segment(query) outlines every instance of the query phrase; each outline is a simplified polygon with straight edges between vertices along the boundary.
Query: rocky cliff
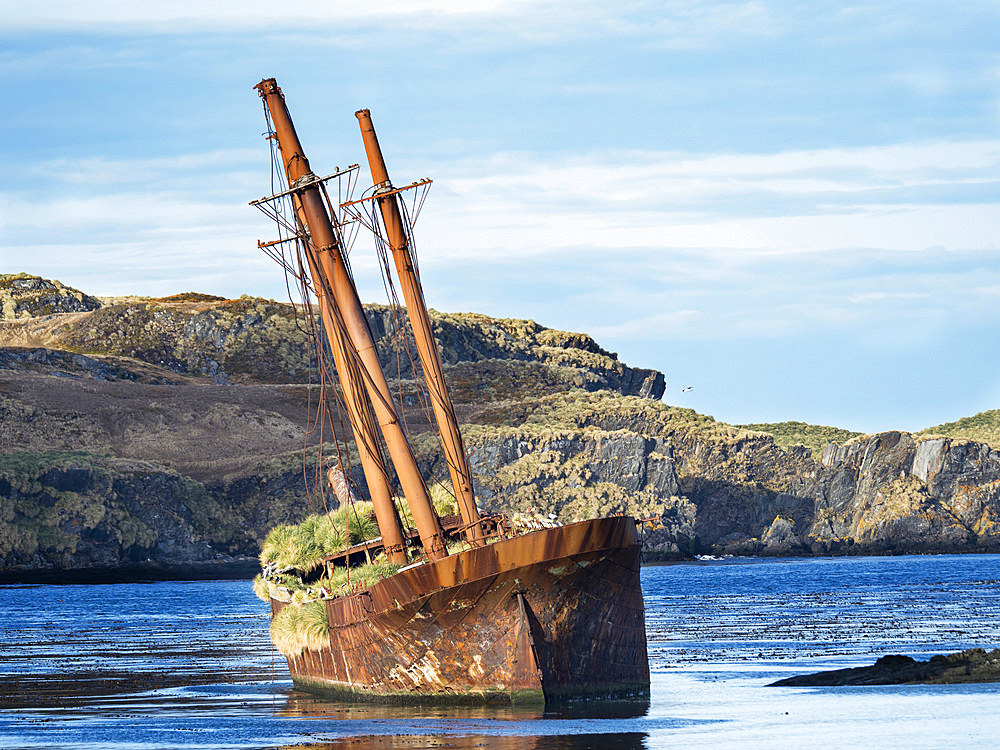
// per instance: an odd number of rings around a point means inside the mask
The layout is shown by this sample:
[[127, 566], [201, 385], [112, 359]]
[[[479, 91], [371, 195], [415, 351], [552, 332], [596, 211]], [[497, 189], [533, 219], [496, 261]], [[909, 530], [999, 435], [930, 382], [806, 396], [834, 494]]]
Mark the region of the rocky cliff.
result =
[[700, 554], [812, 554], [1000, 550], [1000, 451], [964, 439], [891, 432], [854, 438], [841, 445], [829, 443], [819, 456], [800, 445], [781, 450], [771, 435], [722, 424], [696, 413], [655, 402], [609, 394], [573, 394], [546, 397], [518, 411], [505, 410], [507, 425], [470, 427], [467, 434], [482, 504], [568, 520], [612, 512], [658, 517], [647, 538], [649, 557]]
[[[159, 299], [134, 298], [96, 299], [55, 281], [20, 274], [0, 277], [5, 312], [0, 324], [0, 459], [0, 572], [141, 565], [176, 565], [255, 555], [268, 529], [324, 507], [323, 484], [316, 469], [317, 456], [335, 454], [334, 435], [320, 435], [308, 428], [319, 397], [310, 350], [313, 320], [308, 310], [250, 296], [231, 301], [192, 292]], [[431, 313], [458, 412], [467, 420], [497, 402], [579, 389], [606, 389], [658, 398], [666, 387], [661, 373], [628, 367], [586, 335], [555, 331], [530, 321]], [[410, 356], [412, 341], [405, 316], [385, 305], [365, 308], [387, 371], [394, 374], [412, 432], [428, 428]], [[352, 468], [360, 481], [356, 456]]]
[[[161, 368], [175, 375], [206, 379], [219, 384], [250, 383], [302, 384], [314, 377], [310, 343], [316, 316], [301, 307], [248, 296], [231, 301], [191, 292], [158, 299], [97, 300], [54, 281], [23, 275], [0, 276], [0, 294], [10, 285], [0, 322], [0, 345], [34, 349], [50, 349], [91, 356], [122, 358]], [[445, 314], [431, 311], [432, 325], [446, 365], [457, 396], [495, 395], [498, 389], [515, 395], [528, 387], [535, 395], [574, 387], [591, 391], [610, 389], [630, 395], [660, 398], [666, 386], [661, 372], [628, 367], [586, 335], [553, 330], [529, 320], [495, 319], [475, 314]], [[366, 305], [366, 313], [384, 367], [391, 376], [405, 380], [414, 377], [415, 350], [406, 313], [385, 305]]]
[[[193, 292], [160, 299], [96, 299], [53, 281], [22, 275], [0, 277], [4, 315], [0, 323], [0, 576], [22, 576], [25, 570], [188, 564], [254, 556], [267, 529], [326, 506], [316, 459], [335, 454], [334, 436], [307, 429], [318, 398], [309, 344], [312, 319], [307, 310], [258, 298], [226, 300]], [[968, 440], [960, 421], [920, 435], [892, 432], [866, 436], [796, 423], [735, 427], [658, 401], [665, 386], [662, 373], [626, 366], [586, 335], [556, 331], [527, 320], [498, 320], [475, 314], [431, 314], [469, 451], [479, 502], [486, 509], [563, 521], [621, 512], [648, 519], [648, 556], [666, 558], [699, 554], [824, 554], [998, 549], [1000, 454], [987, 443]], [[407, 348], [411, 344], [406, 319], [390, 306], [368, 306], [369, 321], [427, 471], [442, 477], [447, 473], [426, 422], [422, 394]], [[999, 434], [989, 412], [967, 421], [975, 436]]]
[[49, 315], [56, 313], [83, 312], [94, 310], [100, 306], [98, 300], [59, 282], [23, 273], [17, 274], [0, 274], [0, 319], [19, 319]]
[[163, 564], [213, 560], [240, 546], [233, 520], [224, 515], [217, 501], [197, 482], [155, 464], [97, 456], [81, 452], [55, 454], [6, 454], [0, 458], [0, 498], [4, 499], [0, 521], [0, 570], [19, 566], [69, 569], [94, 566], [115, 566], [127, 562], [138, 563], [154, 559]]

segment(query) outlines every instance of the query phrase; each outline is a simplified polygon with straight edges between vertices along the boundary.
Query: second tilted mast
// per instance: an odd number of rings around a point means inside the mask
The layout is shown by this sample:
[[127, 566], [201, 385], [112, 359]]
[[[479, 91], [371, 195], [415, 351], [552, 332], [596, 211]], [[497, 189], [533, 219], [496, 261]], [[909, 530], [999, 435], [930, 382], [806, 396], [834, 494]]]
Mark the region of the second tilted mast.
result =
[[418, 353], [426, 380], [435, 419], [438, 425], [444, 452], [459, 508], [470, 543], [479, 544], [483, 537], [480, 514], [475, 502], [467, 457], [454, 410], [447, 390], [440, 354], [435, 340], [420, 281], [411, 252], [409, 236], [399, 205], [399, 193], [393, 189], [368, 109], [356, 112], [360, 125], [375, 189], [374, 198], [379, 207], [386, 233], [386, 239], [391, 251], [413, 331]]

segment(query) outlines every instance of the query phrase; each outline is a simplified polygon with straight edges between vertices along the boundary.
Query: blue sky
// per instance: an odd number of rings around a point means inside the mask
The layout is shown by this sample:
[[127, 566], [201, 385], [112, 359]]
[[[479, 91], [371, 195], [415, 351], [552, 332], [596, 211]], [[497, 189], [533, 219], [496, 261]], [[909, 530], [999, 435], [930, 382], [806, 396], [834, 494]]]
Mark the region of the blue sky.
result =
[[[283, 299], [281, 271], [255, 248], [275, 232], [247, 202], [269, 192], [269, 160], [260, 101], [251, 87], [264, 76], [278, 78], [316, 172], [364, 160], [354, 110], [370, 108], [395, 183], [431, 177], [435, 182], [416, 229], [427, 299], [437, 309], [531, 318], [553, 327], [588, 332], [630, 364], [663, 370], [670, 386], [664, 399], [731, 422], [799, 420], [860, 430], [917, 429], [1000, 406], [1000, 211], [1000, 4], [994, 2], [662, 2], [514, 1], [471, 4], [444, 0], [277, 4], [272, 2], [0, 2], [0, 71], [5, 92], [0, 190], [0, 268], [50, 276], [94, 294], [249, 293]], [[351, 253], [362, 296], [377, 302], [382, 287], [364, 237]]]

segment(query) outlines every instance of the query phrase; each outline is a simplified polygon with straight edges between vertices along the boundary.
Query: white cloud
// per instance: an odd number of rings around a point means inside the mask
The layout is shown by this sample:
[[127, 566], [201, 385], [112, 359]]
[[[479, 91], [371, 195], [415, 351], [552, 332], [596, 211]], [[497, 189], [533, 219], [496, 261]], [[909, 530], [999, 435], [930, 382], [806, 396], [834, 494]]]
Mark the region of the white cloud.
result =
[[266, 151], [259, 149], [227, 149], [210, 152], [198, 152], [171, 156], [129, 159], [114, 159], [99, 157], [53, 159], [36, 164], [27, 164], [21, 172], [28, 179], [42, 179], [49, 185], [60, 182], [68, 185], [135, 187], [146, 185], [168, 186], [179, 182], [190, 182], [195, 174], [212, 169], [219, 170], [223, 177], [210, 188], [225, 184], [230, 191], [264, 184], [261, 175], [233, 172], [243, 165], [266, 164]]
[[499, 9], [526, 5], [525, 0], [481, 0], [475, 3], [466, 3], [459, 0], [368, 0], [364, 3], [328, 2], [321, 0], [301, 0], [293, 6], [285, 6], [264, 0], [218, 0], [209, 4], [198, 0], [164, 0], [155, 4], [134, 2], [130, 0], [98, 0], [85, 4], [69, 0], [53, 0], [42, 5], [29, 2], [5, 2], [3, 10], [6, 30], [54, 28], [134, 27], [139, 26], [168, 31], [197, 28], [252, 28], [270, 25], [293, 29], [298, 25], [318, 22], [327, 24], [360, 19], [375, 19], [388, 16], [412, 16], [420, 14], [475, 15], [495, 13]]
[[[209, 4], [195, 0], [166, 0], [153, 4], [121, 0], [96, 0], [85, 5], [71, 0], [53, 0], [44, 4], [8, 0], [2, 3], [5, 33], [59, 30], [165, 34], [204, 32], [228, 33], [251, 30], [278, 33], [302, 33], [310, 45], [323, 42], [313, 34], [319, 28], [335, 31], [343, 26], [362, 28], [378, 24], [390, 24], [436, 34], [448, 27], [459, 27], [498, 42], [506, 38], [506, 44], [524, 41], [543, 44], [566, 38], [590, 38], [629, 37], [654, 48], [691, 49], [708, 47], [735, 36], [768, 36], [777, 33], [784, 23], [769, 4], [755, 1], [719, 3], [706, 0], [682, 0], [612, 4], [595, 0], [369, 0], [365, 2], [327, 2], [323, 0], [301, 0], [290, 7], [263, 0], [220, 0]], [[349, 37], [338, 37], [338, 43], [350, 44]]]
[[597, 339], [636, 338], [652, 338], [656, 339], [673, 338], [688, 338], [687, 331], [703, 316], [698, 310], [676, 310], [628, 320], [609, 326], [592, 326], [589, 333]]
[[[740, 258], [839, 252], [847, 248], [916, 252], [935, 245], [949, 250], [995, 248], [1000, 234], [1000, 193], [993, 182], [1000, 160], [1000, 141], [946, 142], [762, 154], [703, 155], [666, 152], [604, 152], [567, 156], [504, 154], [438, 165], [436, 182], [417, 228], [421, 257], [430, 262], [471, 257], [541, 261], [568, 251], [592, 257], [633, 250], [649, 260], [667, 251], [708, 252], [717, 257]], [[252, 248], [255, 239], [269, 237], [268, 225], [245, 203], [267, 189], [266, 175], [254, 175], [248, 165], [262, 160], [257, 152], [237, 149], [169, 158], [54, 160], [31, 167], [29, 184], [44, 184], [55, 198], [19, 193], [0, 195], [7, 244], [25, 247], [98, 237], [113, 243], [127, 237], [162, 243], [156, 251], [167, 258], [176, 242], [194, 234], [205, 238], [242, 236]], [[435, 164], [419, 164], [412, 173], [432, 172]]]
[[635, 247], [722, 248], [788, 253], [862, 247], [917, 251], [935, 245], [950, 248], [996, 247], [1000, 231], [1000, 183], [995, 176], [1000, 165], [1000, 140], [968, 142], [942, 142], [761, 154], [702, 155], [667, 152], [619, 152], [553, 157], [530, 154], [501, 154], [439, 167], [436, 189], [423, 219], [424, 246], [432, 253], [501, 252], [508, 255], [538, 256], [567, 247], [588, 247], [598, 251]]

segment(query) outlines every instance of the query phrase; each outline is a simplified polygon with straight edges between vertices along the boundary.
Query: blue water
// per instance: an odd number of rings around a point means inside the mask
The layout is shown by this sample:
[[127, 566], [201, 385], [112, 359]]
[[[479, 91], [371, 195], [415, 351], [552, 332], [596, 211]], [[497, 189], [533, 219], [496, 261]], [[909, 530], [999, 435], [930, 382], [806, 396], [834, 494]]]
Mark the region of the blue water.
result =
[[841, 748], [996, 747], [1000, 742], [1000, 684], [829, 688], [768, 688], [767, 683], [790, 675], [867, 664], [886, 652], [922, 657], [977, 646], [1000, 646], [1000, 556], [915, 556], [909, 557], [715, 561], [643, 569], [653, 693], [648, 706], [589, 705], [547, 713], [531, 709], [375, 707], [327, 702], [293, 690], [283, 659], [269, 646], [266, 607], [254, 597], [246, 580], [78, 586], [0, 586], [0, 748], [106, 748], [110, 749], [315, 747], [332, 748], [597, 748], [800, 747], [815, 743]]

